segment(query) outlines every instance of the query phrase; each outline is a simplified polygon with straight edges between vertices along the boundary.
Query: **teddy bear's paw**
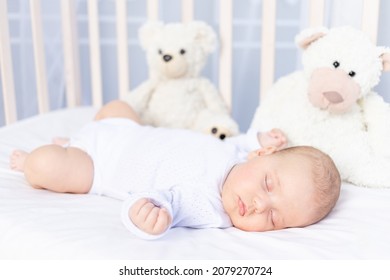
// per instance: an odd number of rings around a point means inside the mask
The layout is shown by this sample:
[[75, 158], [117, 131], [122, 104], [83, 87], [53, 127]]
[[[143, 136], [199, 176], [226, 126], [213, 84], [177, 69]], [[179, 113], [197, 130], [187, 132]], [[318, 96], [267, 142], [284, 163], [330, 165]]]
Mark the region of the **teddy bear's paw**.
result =
[[211, 134], [215, 137], [221, 139], [219, 140], [223, 140], [227, 137], [233, 136], [233, 135], [228, 129], [220, 127], [215, 126], [210, 129]]

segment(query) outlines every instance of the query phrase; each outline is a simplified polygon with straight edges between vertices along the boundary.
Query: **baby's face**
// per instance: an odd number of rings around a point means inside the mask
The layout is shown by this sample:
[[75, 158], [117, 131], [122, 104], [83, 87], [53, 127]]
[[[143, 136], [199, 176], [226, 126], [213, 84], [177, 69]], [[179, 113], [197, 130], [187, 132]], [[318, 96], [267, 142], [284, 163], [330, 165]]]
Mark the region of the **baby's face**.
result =
[[258, 155], [244, 163], [236, 165], [229, 174], [224, 184], [222, 192], [222, 199], [223, 205], [231, 220], [234, 226], [245, 231], [264, 231], [294, 227], [301, 227], [312, 223], [314, 217], [312, 209], [315, 207], [314, 196], [314, 187], [309, 160], [300, 155], [289, 154], [282, 157], [274, 154], [267, 155]]

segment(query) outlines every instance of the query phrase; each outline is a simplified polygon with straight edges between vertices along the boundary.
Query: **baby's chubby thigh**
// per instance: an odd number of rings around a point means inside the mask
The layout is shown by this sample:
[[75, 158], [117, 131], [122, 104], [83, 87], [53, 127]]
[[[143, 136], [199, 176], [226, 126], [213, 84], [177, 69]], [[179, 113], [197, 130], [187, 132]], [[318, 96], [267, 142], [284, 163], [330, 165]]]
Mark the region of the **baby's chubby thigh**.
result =
[[67, 193], [74, 193], [81, 194], [88, 193], [92, 185], [93, 173], [93, 164], [92, 160], [87, 153], [77, 148], [69, 147], [65, 148], [57, 145], [47, 145], [39, 148], [30, 153], [26, 160], [24, 173], [30, 184], [37, 188], [42, 188], [56, 192]]

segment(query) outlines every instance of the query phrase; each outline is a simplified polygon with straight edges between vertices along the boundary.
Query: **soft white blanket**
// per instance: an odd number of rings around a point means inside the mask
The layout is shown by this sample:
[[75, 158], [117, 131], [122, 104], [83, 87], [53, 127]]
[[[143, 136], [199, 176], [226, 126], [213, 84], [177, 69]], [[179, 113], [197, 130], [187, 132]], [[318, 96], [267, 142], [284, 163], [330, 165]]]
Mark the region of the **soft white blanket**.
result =
[[48, 114], [34, 117], [0, 129], [0, 259], [138, 259], [390, 259], [390, 189], [369, 189], [343, 184], [340, 200], [332, 213], [321, 222], [305, 228], [288, 229], [274, 232], [254, 233], [243, 232], [234, 228], [224, 229], [204, 229], [200, 230], [181, 228], [174, 229], [161, 240], [153, 241], [140, 240], [130, 234], [121, 223], [120, 218], [121, 202], [113, 199], [91, 195], [58, 194], [42, 190], [36, 190], [28, 186], [21, 173], [11, 171], [8, 167], [8, 156], [14, 148], [30, 150], [37, 146], [49, 143], [54, 136], [68, 136], [75, 132], [85, 123], [91, 120], [95, 110], [91, 108], [79, 108], [52, 112]]

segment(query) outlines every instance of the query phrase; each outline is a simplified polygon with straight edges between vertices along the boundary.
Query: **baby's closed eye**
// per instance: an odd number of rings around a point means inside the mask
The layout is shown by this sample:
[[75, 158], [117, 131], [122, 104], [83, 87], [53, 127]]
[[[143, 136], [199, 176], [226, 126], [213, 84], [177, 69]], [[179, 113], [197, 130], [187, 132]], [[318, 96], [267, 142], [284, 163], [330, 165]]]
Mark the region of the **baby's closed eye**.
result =
[[272, 182], [272, 178], [267, 174], [265, 176], [265, 185], [268, 192], [272, 192], [273, 186]]

